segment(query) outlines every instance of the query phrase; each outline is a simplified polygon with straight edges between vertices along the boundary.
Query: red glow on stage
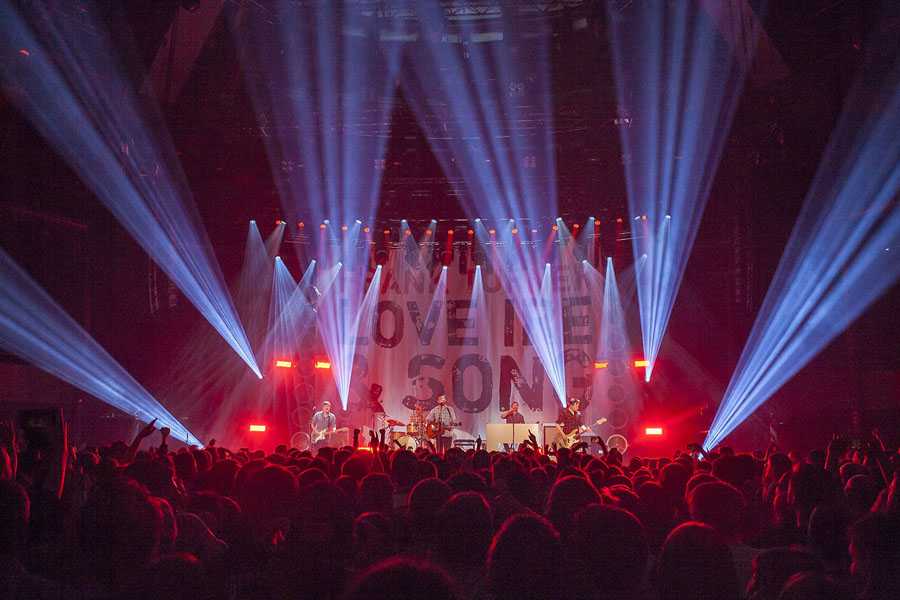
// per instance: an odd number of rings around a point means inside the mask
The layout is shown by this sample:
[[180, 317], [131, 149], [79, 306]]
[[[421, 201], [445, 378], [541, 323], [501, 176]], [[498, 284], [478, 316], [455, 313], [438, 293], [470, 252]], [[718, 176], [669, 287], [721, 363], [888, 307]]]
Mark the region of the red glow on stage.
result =
[[385, 229], [383, 232], [385, 236], [389, 236], [390, 234], [390, 229]]
[[663, 427], [646, 427], [645, 430], [645, 434], [649, 436], [663, 436]]
[[551, 229], [552, 229], [553, 232], [558, 231], [559, 228], [558, 225], [556, 225], [554, 224]]
[[518, 230], [517, 228], [513, 228], [511, 231], [512, 235], [514, 235], [518, 234]]
[[367, 225], [363, 230], [364, 233], [369, 233], [370, 231], [370, 229]]
[[24, 48], [19, 50], [19, 54], [23, 56], [30, 56], [30, 52], [26, 49], [25, 50]]
[[278, 368], [290, 368], [294, 365], [292, 365], [292, 361], [288, 360], [276, 360], [274, 365]]
[[608, 368], [609, 364], [608, 361], [595, 361], [594, 364], [594, 368], [597, 369], [604, 369]]
[[316, 360], [314, 364], [314, 368], [317, 369], [329, 369], [331, 368], [331, 364], [329, 361], [323, 360]]
[[641, 359], [643, 360], [635, 360], [633, 364], [634, 364], [634, 367], [646, 367], [649, 365], [649, 361], [645, 360]]
[[325, 223], [321, 223], [323, 224], [320, 224], [320, 229], [323, 230], [326, 228], [326, 224]]
[[249, 425], [249, 431], [252, 432], [265, 432], [267, 428], [267, 426], [262, 424], [253, 424]]
[[468, 233], [469, 236], [473, 236], [474, 235], [474, 231], [473, 229], [469, 229], [467, 233]]
[[489, 232], [490, 235], [493, 236], [496, 234], [496, 230], [494, 229], [490, 229]]
[[301, 229], [305, 227], [305, 223], [303, 221], [299, 221], [298, 224], [298, 228], [302, 228]]

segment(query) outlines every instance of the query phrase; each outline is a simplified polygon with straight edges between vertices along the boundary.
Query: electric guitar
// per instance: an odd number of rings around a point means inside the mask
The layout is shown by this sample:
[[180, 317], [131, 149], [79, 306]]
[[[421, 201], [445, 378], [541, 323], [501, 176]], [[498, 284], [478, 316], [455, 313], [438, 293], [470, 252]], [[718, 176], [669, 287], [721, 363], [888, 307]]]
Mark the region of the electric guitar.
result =
[[321, 430], [317, 430], [314, 425], [310, 424], [311, 433], [310, 434], [310, 440], [313, 445], [325, 439], [327, 432], [327, 428]]
[[557, 424], [557, 428], [560, 434], [560, 435], [557, 439], [557, 443], [559, 447], [569, 448], [579, 441], [580, 436], [584, 433], [591, 431], [591, 427], [604, 424], [609, 420], [605, 417], [601, 417], [590, 426], [583, 425], [580, 427], [567, 434], [562, 430], [561, 424]]
[[461, 422], [451, 422], [447, 428], [439, 422], [428, 422], [425, 429], [426, 436], [430, 439], [434, 439], [443, 435], [446, 429], [461, 426]]

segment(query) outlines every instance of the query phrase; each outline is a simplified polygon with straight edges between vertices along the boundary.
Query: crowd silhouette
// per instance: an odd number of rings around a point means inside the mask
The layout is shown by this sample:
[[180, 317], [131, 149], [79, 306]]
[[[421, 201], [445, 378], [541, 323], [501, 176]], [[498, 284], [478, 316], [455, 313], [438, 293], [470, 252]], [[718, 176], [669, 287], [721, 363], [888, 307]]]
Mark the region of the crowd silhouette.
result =
[[667, 457], [653, 458], [525, 446], [508, 453], [452, 448], [442, 456], [425, 449], [410, 451], [373, 442], [368, 446], [297, 451], [280, 445], [274, 452], [218, 447], [168, 449], [166, 433], [148, 425], [133, 442], [76, 450], [68, 446], [65, 428], [47, 446], [26, 448], [9, 422], [1, 424], [0, 437], [0, 597], [23, 599], [162, 599], [166, 600], [321, 599], [374, 600], [392, 598], [443, 600], [586, 598], [625, 600], [811, 600], [820, 599], [895, 600], [900, 597], [900, 499], [897, 452], [886, 448], [877, 435], [868, 443], [853, 444], [835, 436], [826, 449], [801, 456], [775, 448], [743, 454], [724, 447], [705, 454], [696, 445]]

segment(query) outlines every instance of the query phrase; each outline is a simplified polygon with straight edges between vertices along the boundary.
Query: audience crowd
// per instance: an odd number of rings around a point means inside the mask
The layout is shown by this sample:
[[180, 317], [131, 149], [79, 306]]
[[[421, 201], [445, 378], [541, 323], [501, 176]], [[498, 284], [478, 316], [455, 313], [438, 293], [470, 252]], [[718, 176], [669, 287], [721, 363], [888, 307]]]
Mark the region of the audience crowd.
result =
[[660, 459], [526, 446], [509, 453], [452, 448], [442, 456], [425, 449], [412, 451], [378, 445], [300, 451], [282, 446], [269, 453], [250, 449], [230, 450], [211, 442], [204, 448], [168, 449], [165, 434], [148, 425], [133, 442], [75, 450], [67, 444], [64, 427], [56, 441], [27, 449], [9, 423], [0, 428], [0, 597], [23, 599], [161, 599], [165, 600], [322, 599], [374, 600], [390, 598], [440, 600], [586, 598], [625, 600], [729, 600], [900, 599], [900, 500], [896, 452], [886, 449], [878, 437], [864, 446], [836, 438], [823, 450], [800, 456], [771, 447], [766, 452], [742, 453], [723, 448], [705, 454], [696, 446]]

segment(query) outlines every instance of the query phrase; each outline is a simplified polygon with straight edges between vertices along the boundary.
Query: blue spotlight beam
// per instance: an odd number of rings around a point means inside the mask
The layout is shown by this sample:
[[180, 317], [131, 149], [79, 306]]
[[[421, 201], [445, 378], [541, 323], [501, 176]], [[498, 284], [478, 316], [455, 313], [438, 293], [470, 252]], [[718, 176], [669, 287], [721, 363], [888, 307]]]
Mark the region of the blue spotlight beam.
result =
[[157, 418], [160, 425], [169, 427], [174, 437], [189, 443], [200, 442], [74, 320], [4, 251], [0, 249], [0, 346], [53, 375], [144, 422]]
[[896, 141], [900, 125], [900, 54], [895, 37], [889, 39], [874, 38], [871, 55], [848, 101], [811, 186], [802, 209], [737, 366], [703, 446], [708, 449], [717, 445], [900, 278], [900, 201], [900, 144]]
[[316, 260], [310, 261], [299, 282], [295, 283], [292, 276], [280, 258], [276, 258], [274, 268], [274, 281], [270, 300], [269, 323], [267, 333], [261, 349], [263, 363], [271, 365], [272, 361], [292, 357], [298, 354], [304, 337], [315, 321], [316, 309], [311, 300], [311, 291], [320, 289], [313, 284], [316, 275], [317, 265]]
[[280, 246], [285, 226], [281, 224], [277, 225], [267, 239], [263, 241], [256, 222], [251, 220], [248, 227], [248, 232], [241, 271], [236, 285], [235, 302], [237, 310], [253, 348], [258, 349], [266, 330], [268, 305], [267, 300], [273, 281], [274, 272], [270, 267], [270, 262]]
[[[619, 109], [620, 132], [625, 158], [629, 210], [632, 217], [633, 247], [636, 262], [646, 254], [646, 267], [638, 271], [637, 287], [645, 358], [649, 361], [645, 376], [649, 380], [664, 336], [746, 74], [747, 61], [733, 55], [732, 49], [718, 34], [714, 21], [699, 2], [638, 2], [623, 10], [610, 0], [608, 7]], [[748, 33], [750, 49], [754, 49], [759, 31], [752, 28]]]
[[505, 3], [498, 20], [492, 23], [504, 38], [502, 43], [487, 41], [475, 22], [462, 20], [449, 23], [441, 3], [419, 0], [413, 3], [423, 31], [430, 33], [408, 53], [408, 68], [401, 78], [405, 97], [415, 113], [445, 173], [463, 178], [468, 193], [462, 195], [463, 206], [470, 218], [484, 217], [496, 231], [493, 237], [483, 223], [477, 220], [475, 229], [480, 243], [492, 253], [492, 264], [527, 333], [560, 402], [565, 403], [566, 387], [559, 291], [546, 280], [546, 263], [540, 248], [521, 243], [521, 236], [513, 235], [509, 218], [535, 220], [555, 216], [557, 205], [549, 64], [549, 32], [541, 29], [521, 30], [516, 3]]
[[316, 225], [328, 223], [319, 233], [318, 257], [324, 268], [342, 264], [329, 293], [322, 296], [316, 315], [320, 335], [329, 354], [342, 400], [346, 405], [353, 365], [343, 361], [354, 357], [347, 348], [354, 340], [365, 289], [367, 260], [364, 237], [360, 235], [361, 223], [371, 223], [376, 213], [392, 103], [379, 100], [392, 97], [399, 62], [400, 46], [379, 41], [379, 17], [352, 1], [298, 3], [288, 0], [277, 0], [271, 4], [240, 3], [227, 7], [229, 24], [240, 52], [240, 59], [261, 128], [266, 132], [264, 139], [285, 214], [291, 220], [302, 214]]
[[113, 214], [258, 377], [259, 370], [197, 212], [173, 148], [161, 125], [161, 117], [146, 103], [142, 104], [128, 82], [103, 25], [93, 22], [94, 7], [89, 2], [79, 19], [87, 23], [88, 32], [62, 9], [48, 7], [42, 0], [22, 4], [27, 12], [22, 14], [7, 0], [0, 0], [0, 53], [11, 58], [0, 62], [0, 79], [15, 92], [10, 97], [91, 188]]

